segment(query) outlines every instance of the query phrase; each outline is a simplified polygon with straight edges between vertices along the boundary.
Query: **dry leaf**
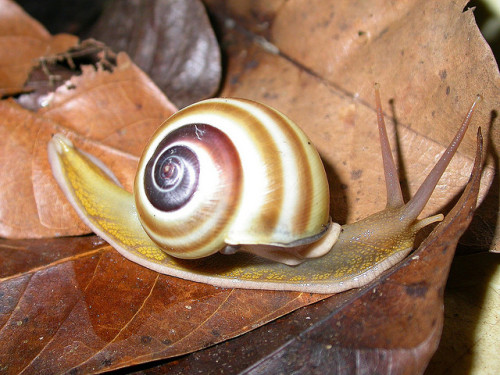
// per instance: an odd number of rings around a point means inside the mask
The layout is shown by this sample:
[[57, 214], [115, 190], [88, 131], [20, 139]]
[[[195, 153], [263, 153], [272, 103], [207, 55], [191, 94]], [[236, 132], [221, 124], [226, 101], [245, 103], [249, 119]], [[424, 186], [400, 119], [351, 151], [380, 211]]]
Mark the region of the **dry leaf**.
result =
[[[249, 1], [229, 2], [206, 0], [225, 30], [228, 59], [227, 76], [222, 95], [252, 98], [274, 106], [286, 113], [303, 128], [319, 150], [326, 164], [332, 191], [332, 217], [340, 223], [351, 222], [384, 208], [384, 186], [381, 180], [381, 162], [374, 109], [373, 82], [380, 82], [385, 113], [391, 115], [394, 124], [389, 123], [391, 140], [399, 165], [404, 192], [407, 199], [413, 195], [462, 121], [470, 105], [479, 92], [484, 99], [473, 118], [473, 127], [482, 126], [492, 155], [497, 155], [500, 142], [499, 121], [494, 119], [500, 108], [500, 75], [492, 53], [476, 26], [471, 9], [461, 12], [467, 1], [412, 1], [394, 4], [381, 0], [376, 2], [274, 1]], [[475, 131], [469, 131], [423, 214], [442, 212], [452, 197], [459, 194], [468, 177], [474, 153]], [[490, 157], [483, 176], [480, 200], [486, 199], [477, 222], [483, 224], [468, 241], [495, 250], [500, 232], [498, 183], [489, 189], [498, 167]], [[241, 25], [250, 29], [240, 34]]]
[[0, 239], [0, 263], [2, 266], [0, 269], [0, 279], [9, 278], [41, 268], [46, 268], [48, 264], [56, 264], [64, 261], [69, 258], [76, 258], [81, 255], [86, 256], [99, 251], [104, 246], [108, 246], [106, 242], [95, 236], [81, 236], [61, 239], [27, 240], [20, 240]]
[[38, 115], [7, 102], [0, 102], [4, 115], [0, 120], [0, 130], [3, 134], [0, 155], [3, 173], [0, 188], [3, 197], [0, 214], [2, 236], [13, 238], [46, 237], [88, 233], [88, 229], [79, 219], [52, 178], [47, 158], [47, 144], [51, 136], [58, 132], [66, 133], [83, 149], [102, 159], [130, 191], [138, 157], [148, 139], [163, 119], [167, 117], [176, 110], [144, 74], [130, 62], [126, 55], [118, 55], [117, 65], [112, 73], [85, 66], [81, 76], [75, 77], [66, 85], [60, 87], [51, 96], [50, 104], [40, 110]]
[[52, 55], [66, 51], [71, 47], [77, 44], [79, 38], [67, 34], [63, 34], [52, 36], [36, 21], [30, 17], [15, 3], [9, 0], [0, 0], [0, 97], [7, 95], [17, 94], [23, 91], [24, 85], [32, 68], [39, 63], [38, 59], [42, 57]]
[[462, 374], [475, 375], [500, 373], [500, 347], [498, 343], [500, 332], [500, 255], [483, 253], [466, 256], [457, 257], [452, 265], [445, 295], [445, 317], [442, 340], [426, 371], [427, 375], [450, 374]]
[[80, 134], [86, 138], [101, 142], [121, 151], [140, 156], [147, 141], [163, 120], [169, 117], [176, 109], [154, 84], [137, 66], [132, 63], [126, 54], [120, 53], [117, 57], [116, 65], [111, 72], [100, 69], [96, 71], [93, 66], [82, 66], [82, 75], [74, 77], [64, 85], [57, 88], [46, 105], [38, 111], [40, 115]]
[[[162, 275], [130, 262], [108, 246], [95, 249], [89, 237], [88, 250], [48, 263], [44, 266], [6, 276], [0, 279], [0, 371], [14, 374], [23, 370], [27, 373], [38, 373], [48, 368], [53, 373], [65, 373], [71, 370], [86, 373], [99, 372], [191, 352], [238, 335], [299, 307], [317, 301], [321, 296], [298, 293], [222, 289]], [[39, 240], [31, 246], [45, 249], [44, 240]], [[53, 240], [49, 240], [55, 249]]]
[[137, 163], [137, 157], [116, 150], [91, 140], [83, 138], [76, 133], [20, 107], [15, 102], [0, 100], [0, 137], [2, 144], [0, 151], [0, 193], [2, 197], [0, 208], [0, 232], [3, 237], [18, 238], [58, 236], [80, 233], [88, 233], [88, 228], [81, 222], [53, 179], [47, 157], [47, 144], [53, 134], [62, 132], [86, 150], [104, 159], [120, 160], [119, 164], [109, 166], [130, 190], [132, 183], [131, 176], [134, 175]]
[[116, 51], [126, 51], [131, 58], [179, 108], [213, 95], [218, 88], [221, 76], [221, 59], [218, 44], [203, 6], [199, 0], [146, 0], [131, 2], [117, 0], [108, 2], [106, 8], [96, 24], [89, 33], [91, 37], [104, 42]]

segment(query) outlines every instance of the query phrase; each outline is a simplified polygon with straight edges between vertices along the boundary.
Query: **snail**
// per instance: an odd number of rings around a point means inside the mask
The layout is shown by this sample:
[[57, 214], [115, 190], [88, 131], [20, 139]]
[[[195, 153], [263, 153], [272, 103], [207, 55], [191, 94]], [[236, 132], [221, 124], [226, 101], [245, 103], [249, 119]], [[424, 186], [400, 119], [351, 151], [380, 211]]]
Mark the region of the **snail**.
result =
[[222, 98], [205, 100], [187, 107], [174, 114], [161, 125], [150, 140], [140, 159], [132, 194], [122, 188], [108, 169], [96, 158], [78, 149], [62, 134], [54, 135], [48, 145], [49, 159], [54, 177], [81, 219], [96, 233], [127, 258], [155, 271], [189, 280], [225, 287], [333, 293], [364, 285], [401, 260], [412, 250], [416, 233], [423, 227], [443, 219], [442, 213], [423, 219], [417, 219], [464, 136], [480, 96], [475, 100], [456, 135], [415, 195], [408, 203], [404, 203], [385, 127], [378, 86], [374, 90], [387, 193], [387, 205], [385, 209], [355, 223], [341, 226], [332, 222], [329, 216], [329, 189], [325, 171], [318, 153], [306, 135], [286, 116], [267, 106], [250, 100]]

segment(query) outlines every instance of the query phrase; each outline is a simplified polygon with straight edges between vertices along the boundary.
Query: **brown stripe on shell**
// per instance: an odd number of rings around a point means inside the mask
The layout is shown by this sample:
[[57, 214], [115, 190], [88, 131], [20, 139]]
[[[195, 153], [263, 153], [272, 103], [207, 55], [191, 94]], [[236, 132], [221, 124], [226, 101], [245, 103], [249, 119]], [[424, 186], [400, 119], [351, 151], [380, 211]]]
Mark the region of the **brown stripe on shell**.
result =
[[[208, 101], [199, 103], [191, 108], [191, 113], [180, 113], [173, 115], [180, 119], [184, 116], [189, 116], [194, 112], [204, 113], [217, 111], [227, 117], [230, 116], [235, 123], [241, 124], [248, 129], [247, 133], [256, 147], [258, 152], [265, 161], [270, 155], [279, 155], [279, 149], [273, 141], [271, 134], [256, 116], [247, 110], [239, 107], [230, 102], [219, 101], [215, 102]], [[284, 203], [283, 194], [283, 183], [285, 178], [282, 165], [281, 160], [275, 160], [267, 165], [266, 165], [268, 181], [274, 188], [268, 197], [268, 202], [261, 208], [261, 215], [255, 218], [253, 225], [254, 231], [260, 235], [266, 234], [269, 237], [274, 231], [280, 218], [282, 207]], [[268, 107], [259, 105], [265, 112], [269, 112]], [[257, 104], [250, 101], [240, 100], [251, 105]]]
[[314, 192], [312, 172], [309, 163], [309, 159], [305, 147], [310, 146], [302, 142], [295, 130], [289, 124], [291, 121], [278, 112], [270, 109], [260, 104], [259, 107], [276, 123], [281, 124], [280, 129], [290, 143], [291, 147], [294, 151], [295, 161], [298, 170], [302, 172], [298, 186], [293, 187], [299, 189], [298, 195], [301, 200], [297, 207], [293, 219], [292, 227], [296, 234], [305, 232], [311, 219], [312, 211], [313, 194]]
[[[322, 163], [314, 147], [302, 132], [288, 117], [268, 106], [248, 100], [242, 99], [237, 100], [256, 107], [260, 110], [275, 124], [286, 139], [293, 152], [295, 166], [299, 172], [299, 184], [292, 186], [289, 184], [284, 188], [286, 193], [286, 189], [293, 189], [298, 188], [297, 199], [301, 200], [297, 203], [295, 213], [290, 219], [292, 224], [289, 227], [293, 232], [295, 239], [290, 245], [295, 246], [298, 240], [301, 244], [309, 243], [316, 241], [318, 235], [324, 232], [329, 222], [328, 207], [329, 209], [329, 194], [326, 188], [326, 193], [317, 190], [321, 183], [317, 183], [315, 179], [321, 176], [313, 176], [312, 166], [316, 166], [316, 156], [322, 168]], [[314, 203], [320, 198], [323, 193], [326, 207], [323, 218], [312, 217], [317, 214]], [[324, 177], [324, 183], [327, 184], [326, 175]], [[283, 179], [288, 180], [288, 176], [283, 176]], [[311, 241], [304, 241], [308, 239], [309, 237]]]
[[[261, 206], [260, 215], [254, 221], [252, 227], [259, 233], [273, 234], [281, 216], [282, 208], [285, 202], [284, 198], [285, 190], [284, 186], [286, 177], [284, 174], [282, 159], [276, 156], [280, 155], [279, 150], [270, 132], [264, 127], [259, 119], [252, 113], [240, 108], [232, 106], [232, 109], [237, 117], [240, 115], [252, 135], [253, 141], [259, 150], [259, 154], [262, 155], [263, 159], [269, 161], [266, 165], [266, 175], [267, 183], [271, 188], [267, 195], [267, 201]], [[273, 156], [273, 160], [268, 159]], [[258, 129], [258, 133], [254, 131]]]

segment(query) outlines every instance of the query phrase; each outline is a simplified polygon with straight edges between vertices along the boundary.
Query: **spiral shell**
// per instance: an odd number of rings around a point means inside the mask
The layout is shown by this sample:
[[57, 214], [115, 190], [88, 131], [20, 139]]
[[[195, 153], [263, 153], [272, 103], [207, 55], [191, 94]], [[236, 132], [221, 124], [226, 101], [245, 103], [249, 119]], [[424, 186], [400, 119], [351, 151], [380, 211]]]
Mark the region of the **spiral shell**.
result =
[[271, 245], [288, 247], [306, 244], [317, 240], [329, 225], [329, 190], [325, 171], [317, 151], [302, 131], [285, 116], [272, 108], [249, 100], [233, 99], [212, 99], [197, 103], [178, 112], [164, 122], [152, 137], [141, 158], [135, 181], [135, 201], [142, 225], [151, 238], [169, 254], [179, 258], [200, 258], [216, 252], [228, 245]]

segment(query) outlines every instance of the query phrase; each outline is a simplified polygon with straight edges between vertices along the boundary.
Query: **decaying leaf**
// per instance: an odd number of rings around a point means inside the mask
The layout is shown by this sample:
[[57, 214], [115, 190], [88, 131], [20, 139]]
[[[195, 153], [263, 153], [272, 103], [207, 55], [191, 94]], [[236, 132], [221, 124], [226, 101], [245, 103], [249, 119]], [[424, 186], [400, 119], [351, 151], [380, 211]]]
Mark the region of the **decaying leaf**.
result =
[[[56, 373], [65, 373], [71, 370], [86, 373], [98, 372], [191, 352], [241, 334], [301, 306], [317, 301], [323, 296], [296, 293], [223, 289], [162, 275], [126, 260], [109, 246], [94, 249], [95, 245], [87, 244], [90, 249], [76, 255], [70, 255], [41, 267], [0, 278], [0, 369], [9, 373], [18, 373], [23, 369], [28, 373], [37, 373], [47, 368]], [[45, 240], [40, 240], [33, 246], [42, 248]]]
[[80, 134], [86, 138], [101, 142], [121, 151], [140, 156], [147, 141], [163, 120], [167, 118], [176, 111], [175, 107], [143, 72], [132, 63], [126, 54], [120, 53], [117, 57], [116, 65], [111, 73], [103, 70], [95, 70], [93, 66], [82, 66], [82, 75], [73, 77], [67, 84], [58, 88], [51, 97], [49, 103], [38, 111], [40, 115]]
[[89, 33], [91, 37], [104, 42], [116, 51], [126, 51], [131, 58], [179, 108], [213, 95], [219, 86], [221, 71], [221, 59], [218, 44], [202, 3], [198, 0], [143, 0], [134, 2], [117, 0], [108, 2], [104, 11], [96, 24]]
[[0, 191], [3, 197], [0, 209], [0, 233], [9, 238], [47, 237], [88, 233], [88, 229], [80, 221], [58, 187], [51, 174], [47, 158], [47, 144], [51, 136], [58, 132], [66, 133], [85, 150], [100, 158], [110, 167], [126, 188], [131, 189], [137, 158], [150, 136], [161, 122], [175, 111], [175, 107], [167, 100], [150, 80], [123, 54], [118, 54], [117, 64], [112, 73], [101, 69], [96, 71], [93, 67], [84, 67], [82, 75], [74, 78], [51, 94], [47, 105], [36, 114], [8, 101], [0, 102], [3, 113], [0, 123], [0, 130], [3, 134], [0, 155], [3, 173], [0, 182]]

